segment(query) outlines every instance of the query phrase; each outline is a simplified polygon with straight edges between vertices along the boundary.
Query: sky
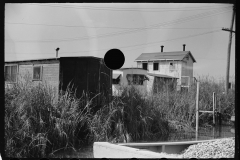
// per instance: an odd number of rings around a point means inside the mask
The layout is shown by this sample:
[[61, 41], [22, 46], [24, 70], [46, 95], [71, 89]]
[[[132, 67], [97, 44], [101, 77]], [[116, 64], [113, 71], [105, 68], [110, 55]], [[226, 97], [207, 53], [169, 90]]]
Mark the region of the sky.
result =
[[[209, 3], [193, 3], [189, 4], [167, 3], [27, 3], [18, 4], [5, 3], [5, 61], [52, 58], [56, 58], [56, 48], [60, 48], [58, 55], [60, 57], [93, 56], [103, 58], [106, 52], [111, 49], [116, 48], [121, 50], [126, 58], [123, 67], [136, 67], [137, 63], [133, 61], [143, 53], [161, 52], [161, 45], [164, 45], [163, 52], [179, 51], [183, 51], [183, 44], [186, 44], [186, 51], [190, 51], [194, 57], [196, 61], [193, 68], [194, 76], [209, 76], [218, 79], [225, 78], [226, 72], [228, 44], [229, 42], [229, 32], [221, 30], [224, 28], [230, 28], [231, 24], [233, 9], [233, 4]], [[235, 35], [233, 34], [231, 49], [230, 68], [230, 79], [235, 76]], [[232, 30], [235, 30], [235, 22]]]

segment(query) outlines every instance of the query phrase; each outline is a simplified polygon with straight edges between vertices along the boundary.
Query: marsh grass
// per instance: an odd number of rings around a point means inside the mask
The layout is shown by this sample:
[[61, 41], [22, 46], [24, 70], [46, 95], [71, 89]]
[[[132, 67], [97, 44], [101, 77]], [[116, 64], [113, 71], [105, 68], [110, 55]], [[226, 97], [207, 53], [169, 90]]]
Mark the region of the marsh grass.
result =
[[59, 94], [58, 101], [54, 103], [54, 97], [55, 97], [53, 89], [45, 83], [34, 84], [32, 82], [22, 84], [20, 83], [13, 86], [13, 88], [5, 90], [5, 151], [7, 157], [45, 157], [52, 154], [60, 149], [74, 148], [78, 144], [82, 143], [87, 136], [80, 131], [85, 131], [84, 125], [90, 116], [90, 111], [91, 100], [83, 101], [87, 99], [84, 96], [79, 99], [76, 98], [74, 93], [69, 89], [65, 92]]
[[[185, 132], [194, 131], [195, 123], [195, 109], [196, 87], [194, 83], [188, 92], [164, 91], [154, 94], [144, 95], [137, 90], [134, 86], [124, 87], [121, 95], [112, 99], [110, 103], [104, 100], [104, 95], [97, 95], [93, 98], [89, 98], [88, 93], [83, 93], [82, 97], [76, 98], [76, 89], [68, 87], [66, 91], [61, 91], [56, 99], [55, 91], [52, 87], [45, 83], [35, 84], [27, 79], [30, 77], [25, 77], [25, 82], [16, 84], [11, 88], [5, 88], [5, 153], [7, 157], [54, 157], [55, 153], [69, 149], [76, 150], [79, 146], [96, 141], [106, 141], [116, 143], [123, 142], [150, 141], [163, 139], [167, 139], [171, 132]], [[235, 88], [231, 89], [228, 95], [222, 94], [223, 90], [221, 83], [217, 84], [213, 79], [207, 78], [203, 78], [198, 80], [200, 81], [200, 93], [199, 110], [212, 110], [212, 92], [216, 93], [218, 101], [222, 111], [224, 120], [228, 120], [234, 112], [235, 100]], [[200, 115], [200, 127], [204, 127], [207, 124], [211, 125], [212, 119], [212, 114]], [[98, 96], [103, 100], [99, 110], [93, 112], [95, 105], [92, 100]]]

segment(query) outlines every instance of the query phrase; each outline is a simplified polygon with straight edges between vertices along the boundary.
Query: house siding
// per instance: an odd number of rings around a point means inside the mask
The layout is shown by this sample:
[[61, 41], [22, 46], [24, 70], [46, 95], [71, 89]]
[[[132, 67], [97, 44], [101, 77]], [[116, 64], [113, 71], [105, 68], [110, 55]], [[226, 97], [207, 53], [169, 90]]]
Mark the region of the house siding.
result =
[[150, 79], [149, 80], [147, 83], [147, 89], [148, 93], [152, 93], [154, 81], [154, 76], [148, 76], [150, 75], [146, 76]]
[[32, 65], [19, 65], [19, 81], [23, 80], [24, 82], [24, 76], [30, 75], [29, 76], [31, 77], [29, 77], [32, 81], [33, 70], [33, 66], [42, 66], [42, 80], [40, 81], [34, 81], [32, 82], [36, 84], [40, 83], [45, 82], [50, 85], [54, 87], [58, 88], [59, 80], [59, 64], [38, 64], [36, 63]]
[[188, 60], [185, 58], [183, 59], [182, 64], [182, 75], [180, 76], [189, 76], [190, 78], [190, 84], [191, 84], [193, 77], [193, 61], [191, 57], [190, 59], [190, 55]]
[[28, 65], [19, 65], [19, 76], [22, 77], [18, 79], [21, 81], [21, 80], [25, 81], [23, 77], [28, 75], [31, 80], [32, 80], [33, 70], [33, 66], [42, 66], [42, 80], [40, 81], [32, 81], [34, 84], [45, 83], [54, 90], [55, 95], [59, 94], [58, 93], [59, 77], [59, 64], [42, 64], [34, 63], [36, 64]]
[[[148, 62], [148, 72], [151, 73], [158, 74], [162, 74], [171, 76], [175, 77], [180, 78], [181, 74], [181, 61], [155, 61], [153, 62]], [[153, 63], [159, 63], [158, 70], [153, 70]], [[170, 71], [170, 64], [171, 62], [175, 64], [175, 70]], [[138, 66], [141, 66], [141, 63], [143, 62], [138, 62]]]
[[142, 62], [137, 62], [137, 68], [142, 68]]
[[[58, 94], [59, 76], [59, 64], [57, 63], [49, 63], [51, 64], [45, 63], [45, 64], [41, 62], [41, 63], [36, 62], [26, 63], [17, 62], [13, 63], [8, 63], [4, 65], [16, 65], [18, 66], [18, 70], [17, 83], [26, 83], [26, 81], [30, 81], [33, 85], [36, 85], [40, 83], [45, 83], [50, 87], [52, 88], [54, 93], [57, 98]], [[32, 80], [33, 74], [33, 66], [42, 66], [42, 79], [38, 81]], [[5, 81], [6, 85], [10, 83]]]

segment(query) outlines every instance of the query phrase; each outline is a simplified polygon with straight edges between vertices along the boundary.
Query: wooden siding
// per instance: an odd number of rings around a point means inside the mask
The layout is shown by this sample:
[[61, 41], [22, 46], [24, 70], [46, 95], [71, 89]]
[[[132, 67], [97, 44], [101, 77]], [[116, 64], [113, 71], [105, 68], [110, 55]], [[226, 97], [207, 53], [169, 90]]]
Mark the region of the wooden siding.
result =
[[148, 75], [149, 81], [147, 81], [147, 91], [151, 93], [157, 93], [161, 91], [174, 90], [176, 89], [177, 81], [177, 79], [166, 78], [153, 76]]
[[[83, 94], [84, 93], [89, 93], [90, 98], [92, 98], [98, 94], [100, 93], [106, 97], [108, 102], [110, 96], [112, 95], [112, 70], [108, 69], [104, 64], [102, 60], [102, 59], [97, 58], [81, 57], [66, 57], [64, 58], [60, 58], [60, 86], [59, 86], [61, 90], [66, 90], [67, 87], [70, 83], [70, 87], [74, 86], [73, 87], [73, 89], [76, 89], [76, 95], [79, 99]], [[103, 99], [100, 98], [100, 96], [96, 96], [98, 97], [94, 98], [93, 103], [99, 106]]]
[[33, 81], [33, 83], [45, 82], [52, 86], [57, 87], [58, 87], [59, 81], [59, 64], [36, 64], [32, 65], [19, 65], [19, 80], [22, 79], [23, 81], [23, 77], [29, 75], [29, 77], [32, 81], [33, 70], [33, 66], [42, 66], [42, 80], [40, 81]]
[[192, 58], [189, 58], [188, 61], [185, 57], [182, 62], [182, 75], [180, 76], [189, 76], [190, 78], [190, 84], [192, 82], [193, 74], [193, 62]]
[[[37, 64], [19, 65], [19, 75], [18, 82], [25, 82], [25, 81], [24, 77], [28, 76], [33, 83], [37, 85], [39, 83], [45, 83], [49, 85], [53, 90], [54, 90], [56, 97], [58, 93], [59, 77], [59, 64], [57, 63], [55, 64]], [[33, 70], [33, 66], [42, 66], [42, 80], [40, 81], [32, 81]]]
[[[112, 70], [108, 69], [104, 64], [101, 58], [89, 57], [62, 57], [58, 59], [48, 60], [49, 59], [43, 60], [23, 61], [9, 62], [5, 62], [5, 65], [18, 64], [18, 81], [24, 82], [24, 76], [28, 75], [30, 81], [31, 81], [35, 84], [46, 82], [52, 87], [53, 87], [56, 93], [58, 98], [59, 89], [65, 90], [70, 82], [74, 85], [73, 91], [77, 91], [76, 93], [78, 98], [80, 98], [83, 92], [88, 92], [90, 97], [91, 98], [100, 93], [106, 97], [108, 102], [111, 97], [112, 93]], [[42, 80], [36, 80], [32, 81], [33, 73], [33, 66], [42, 66]], [[102, 97], [98, 96], [95, 100], [98, 106], [103, 101], [104, 101]]]
[[[171, 76], [180, 78], [181, 74], [181, 61], [155, 61], [153, 62], [148, 62], [148, 71], [149, 73], [162, 74]], [[159, 63], [158, 70], [153, 70], [153, 63]], [[175, 65], [175, 69], [170, 71], [170, 63], [174, 63]], [[142, 62], [137, 62], [140, 63], [141, 63]], [[141, 66], [140, 64], [138, 65]]]

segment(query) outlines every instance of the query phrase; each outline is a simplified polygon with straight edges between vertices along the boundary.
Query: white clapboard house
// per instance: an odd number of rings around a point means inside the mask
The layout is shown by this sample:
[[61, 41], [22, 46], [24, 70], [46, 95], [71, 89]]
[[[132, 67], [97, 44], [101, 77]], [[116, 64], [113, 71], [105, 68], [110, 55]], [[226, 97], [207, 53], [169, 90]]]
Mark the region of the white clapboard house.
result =
[[163, 47], [165, 46], [161, 46], [161, 52], [149, 53], [143, 53], [138, 57], [136, 58], [137, 66], [138, 68], [142, 68], [146, 70], [148, 75], [152, 75], [152, 78], [150, 78], [150, 81], [156, 81], [156, 78], [157, 79], [164, 82], [173, 80], [177, 82], [177, 88], [178, 90], [184, 87], [190, 88], [189, 87], [193, 82], [193, 65], [196, 61], [191, 52], [189, 51], [185, 51], [185, 43], [183, 46], [183, 51], [165, 52], [163, 52]]

